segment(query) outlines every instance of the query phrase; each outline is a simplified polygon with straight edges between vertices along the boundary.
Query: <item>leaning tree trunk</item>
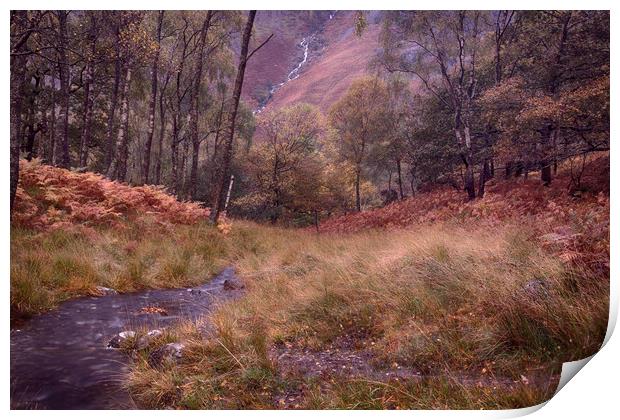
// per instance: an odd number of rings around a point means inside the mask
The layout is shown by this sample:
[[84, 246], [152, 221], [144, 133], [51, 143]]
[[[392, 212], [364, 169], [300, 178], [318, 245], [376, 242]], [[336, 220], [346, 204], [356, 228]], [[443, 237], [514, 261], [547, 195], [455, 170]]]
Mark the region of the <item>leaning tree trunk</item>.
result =
[[157, 48], [153, 62], [151, 74], [151, 95], [149, 105], [149, 114], [147, 138], [144, 146], [142, 172], [142, 183], [147, 184], [149, 180], [149, 175], [151, 156], [151, 149], [155, 126], [155, 112], [157, 96], [158, 82], [158, 71], [162, 32], [162, 27], [164, 12], [163, 10], [159, 12], [157, 27]]
[[127, 135], [126, 130], [128, 126], [128, 103], [129, 89], [131, 78], [131, 67], [127, 66], [124, 83], [121, 102], [120, 125], [115, 148], [116, 150], [107, 172], [107, 177], [113, 180], [120, 178], [123, 162], [126, 162], [128, 150], [127, 145]]
[[[19, 176], [20, 137], [19, 134], [21, 123], [23, 88], [25, 76], [25, 67], [26, 61], [25, 56], [20, 54], [24, 51], [25, 44], [27, 39], [22, 37], [17, 41], [17, 45], [11, 45], [10, 68], [10, 208], [12, 213]], [[25, 28], [25, 23], [27, 19], [27, 11], [14, 11], [12, 16], [13, 30], [16, 35], [20, 35]]]
[[229, 113], [226, 130], [226, 135], [224, 151], [221, 164], [220, 175], [214, 190], [213, 203], [210, 216], [210, 222], [215, 223], [218, 221], [223, 201], [224, 186], [228, 178], [231, 164], [235, 126], [238, 107], [240, 99], [248, 56], [248, 48], [254, 21], [256, 15], [256, 11], [249, 11], [241, 43], [240, 58], [236, 76], [233, 94], [233, 99]]

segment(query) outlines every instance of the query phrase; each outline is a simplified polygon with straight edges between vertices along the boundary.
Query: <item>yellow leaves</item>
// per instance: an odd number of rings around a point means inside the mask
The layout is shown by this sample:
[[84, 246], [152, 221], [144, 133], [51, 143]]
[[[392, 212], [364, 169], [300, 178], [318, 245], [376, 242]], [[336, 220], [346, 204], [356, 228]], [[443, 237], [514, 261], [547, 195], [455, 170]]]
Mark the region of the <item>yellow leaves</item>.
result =
[[231, 232], [232, 228], [232, 222], [226, 218], [225, 214], [221, 215], [218, 221], [217, 226], [218, 231], [224, 235], [228, 235]]
[[119, 37], [119, 41], [122, 51], [124, 51], [126, 55], [132, 59], [140, 61], [148, 61], [152, 59], [157, 51], [159, 46], [157, 42], [153, 39], [146, 29], [138, 22], [130, 22], [120, 30]]

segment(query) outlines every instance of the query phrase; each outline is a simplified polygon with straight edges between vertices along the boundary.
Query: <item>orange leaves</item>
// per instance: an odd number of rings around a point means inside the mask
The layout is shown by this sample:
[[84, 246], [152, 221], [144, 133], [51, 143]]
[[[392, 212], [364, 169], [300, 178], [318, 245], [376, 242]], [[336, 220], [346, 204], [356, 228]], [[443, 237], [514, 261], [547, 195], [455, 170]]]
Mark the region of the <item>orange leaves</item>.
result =
[[[474, 221], [492, 226], [512, 221], [523, 222], [529, 226], [549, 232], [555, 228], [580, 223], [603, 234], [609, 225], [609, 197], [603, 193], [596, 195], [590, 194], [577, 200], [569, 195], [566, 188], [569, 178], [567, 174], [563, 174], [554, 180], [550, 187], [543, 187], [538, 179], [511, 181], [492, 181], [488, 183], [487, 192], [484, 198], [469, 202], [465, 200], [465, 194], [452, 188], [442, 188], [401, 201], [379, 209], [346, 215], [329, 219], [321, 223], [321, 231], [332, 232], [352, 232], [372, 228], [395, 228], [415, 224], [422, 224], [449, 221], [465, 222]], [[603, 163], [594, 161], [591, 165], [591, 170], [597, 171], [597, 166]], [[597, 174], [593, 182], [600, 184]]]
[[13, 221], [19, 225], [37, 229], [60, 228], [77, 223], [120, 227], [127, 218], [139, 219], [149, 215], [158, 223], [163, 225], [173, 223], [189, 224], [208, 217], [210, 211], [194, 202], [180, 202], [174, 197], [166, 193], [162, 187], [150, 186], [132, 187], [125, 184], [110, 181], [95, 173], [78, 173], [41, 164], [39, 161], [20, 161], [20, 183], [17, 191]]

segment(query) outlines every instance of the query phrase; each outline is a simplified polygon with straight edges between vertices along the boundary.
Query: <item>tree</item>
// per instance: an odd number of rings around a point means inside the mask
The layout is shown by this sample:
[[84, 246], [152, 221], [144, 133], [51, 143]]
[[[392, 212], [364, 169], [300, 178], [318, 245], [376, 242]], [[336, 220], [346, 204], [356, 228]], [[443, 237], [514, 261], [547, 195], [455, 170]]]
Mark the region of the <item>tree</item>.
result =
[[464, 187], [468, 194], [469, 199], [474, 199], [476, 195], [474, 181], [474, 157], [472, 137], [473, 121], [473, 103], [477, 93], [478, 67], [481, 31], [480, 24], [480, 11], [418, 11], [414, 12], [394, 12], [388, 13], [382, 36], [385, 51], [380, 59], [389, 72], [403, 72], [412, 74], [421, 80], [427, 90], [445, 104], [452, 112], [454, 137], [461, 150], [461, 157], [465, 168]]
[[143, 17], [142, 13], [138, 12], [126, 12], [123, 16], [123, 20], [119, 38], [121, 55], [120, 56], [121, 65], [123, 72], [120, 117], [119, 128], [115, 148], [115, 152], [107, 172], [108, 179], [116, 179], [124, 181], [126, 177], [128, 156], [129, 106], [128, 106], [133, 67], [138, 65], [144, 61], [148, 61], [150, 56], [157, 50], [157, 45], [153, 43], [142, 25]]
[[33, 31], [33, 23], [28, 18], [28, 13], [25, 11], [11, 11], [11, 46], [10, 69], [11, 73], [10, 82], [10, 161], [10, 207], [12, 211], [16, 193], [19, 176], [19, 155], [21, 144], [20, 132], [22, 121], [21, 122], [23, 90], [24, 86], [26, 55], [25, 57], [26, 44]]
[[88, 42], [89, 46], [86, 55], [86, 79], [83, 86], [84, 94], [82, 128], [80, 143], [79, 164], [80, 167], [86, 167], [88, 159], [88, 148], [91, 138], [91, 130], [93, 115], [93, 108], [94, 104], [93, 95], [91, 91], [94, 80], [95, 72], [95, 65], [98, 33], [99, 31], [99, 25], [97, 20], [97, 16], [93, 11], [87, 12], [90, 22], [90, 26], [88, 34]]
[[353, 165], [355, 169], [355, 199], [357, 211], [361, 211], [361, 202], [360, 187], [363, 169], [372, 148], [386, 134], [386, 111], [388, 98], [385, 83], [377, 78], [363, 78], [353, 82], [346, 95], [333, 105], [329, 112], [330, 123], [336, 130], [340, 136], [339, 148], [341, 157]]
[[152, 142], [155, 129], [155, 113], [157, 97], [158, 85], [159, 82], [158, 77], [159, 61], [162, 38], [162, 30], [164, 14], [162, 9], [158, 14], [156, 34], [157, 46], [154, 55], [151, 73], [151, 94], [149, 104], [149, 109], [148, 128], [147, 139], [144, 145], [142, 172], [142, 183], [147, 184], [149, 180], [149, 173], [150, 167]]
[[207, 34], [210, 27], [214, 12], [208, 11], [203, 23], [200, 33], [198, 43], [196, 65], [194, 73], [194, 82], [190, 99], [190, 111], [189, 115], [190, 121], [189, 125], [192, 148], [192, 163], [190, 179], [190, 197], [196, 200], [197, 188], [198, 166], [199, 153], [201, 141], [198, 130], [198, 114], [199, 102], [203, 73], [203, 63], [205, 55], [205, 49], [207, 42]]
[[[285, 208], [291, 209], [301, 201], [299, 196], [319, 188], [294, 188], [304, 182], [311, 181], [299, 179], [310, 176], [317, 180], [319, 171], [315, 165], [319, 144], [319, 137], [323, 131], [321, 115], [315, 107], [305, 104], [298, 104], [287, 108], [261, 114], [258, 121], [256, 145], [247, 157], [246, 164], [253, 182], [253, 191], [246, 201], [266, 210], [272, 223], [277, 222]], [[311, 165], [314, 170], [307, 170]]]
[[257, 11], [249, 11], [241, 42], [241, 48], [239, 56], [239, 63], [235, 80], [231, 107], [228, 112], [228, 118], [225, 130], [225, 140], [224, 149], [219, 167], [219, 173], [214, 190], [210, 218], [211, 223], [217, 223], [223, 205], [225, 186], [229, 175], [232, 156], [235, 127], [236, 119], [247, 62], [252, 56], [256, 52], [270, 40], [273, 35], [270, 36], [250, 53], [248, 55], [249, 44], [255, 17]]
[[68, 61], [68, 56], [67, 52], [68, 46], [68, 33], [67, 24], [69, 12], [60, 10], [56, 14], [58, 22], [58, 42], [57, 46], [59, 67], [60, 71], [60, 100], [61, 122], [62, 120], [61, 133], [60, 166], [66, 168], [70, 168], [69, 133], [69, 112], [70, 90], [70, 65]]
[[609, 89], [609, 47], [608, 12], [596, 12], [550, 11], [546, 12], [519, 12], [517, 25], [511, 29], [516, 32], [509, 46], [512, 71], [500, 74], [499, 82], [485, 91], [480, 100], [483, 119], [489, 124], [494, 124], [499, 132], [499, 150], [506, 161], [506, 175], [525, 173], [534, 168], [541, 170], [541, 180], [546, 186], [550, 183], [558, 162], [571, 156], [609, 148]]

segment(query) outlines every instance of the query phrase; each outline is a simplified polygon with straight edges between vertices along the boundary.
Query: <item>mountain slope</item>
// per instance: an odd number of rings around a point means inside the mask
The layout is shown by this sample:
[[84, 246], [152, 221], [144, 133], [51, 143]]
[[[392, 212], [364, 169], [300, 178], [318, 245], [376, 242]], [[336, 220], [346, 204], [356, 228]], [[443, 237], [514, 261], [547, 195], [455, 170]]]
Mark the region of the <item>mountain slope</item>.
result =
[[306, 102], [316, 105], [324, 111], [343, 95], [353, 81], [369, 72], [369, 63], [375, 55], [378, 45], [379, 25], [376, 21], [376, 13], [369, 13], [370, 24], [360, 38], [355, 33], [355, 11], [323, 11], [319, 12], [297, 11], [287, 12], [262, 12], [258, 14], [255, 38], [259, 42], [273, 32], [274, 37], [252, 60], [248, 68], [244, 90], [244, 99], [255, 109], [275, 109], [298, 102]]

